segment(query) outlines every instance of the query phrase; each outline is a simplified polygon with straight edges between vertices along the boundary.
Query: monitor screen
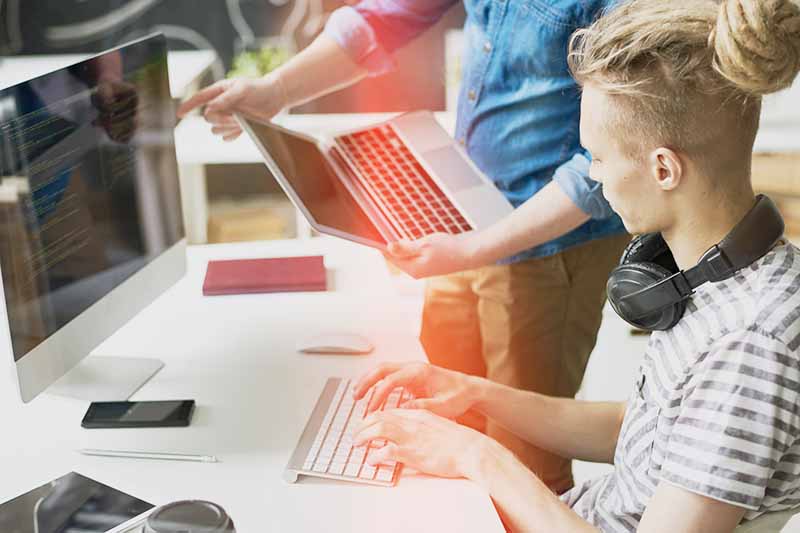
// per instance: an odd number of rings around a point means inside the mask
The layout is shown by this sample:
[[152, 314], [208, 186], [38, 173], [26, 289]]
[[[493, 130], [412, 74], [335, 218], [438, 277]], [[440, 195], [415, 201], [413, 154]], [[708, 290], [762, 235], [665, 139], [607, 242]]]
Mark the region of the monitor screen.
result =
[[176, 118], [169, 90], [165, 39], [160, 36], [141, 41], [0, 91], [0, 265], [14, 355], [16, 361], [184, 237], [173, 133]]
[[250, 128], [271, 157], [313, 218], [317, 223], [350, 235], [355, 235], [374, 242], [385, 244], [385, 239], [337, 176], [315, 143], [304, 138], [269, 125], [248, 120]]

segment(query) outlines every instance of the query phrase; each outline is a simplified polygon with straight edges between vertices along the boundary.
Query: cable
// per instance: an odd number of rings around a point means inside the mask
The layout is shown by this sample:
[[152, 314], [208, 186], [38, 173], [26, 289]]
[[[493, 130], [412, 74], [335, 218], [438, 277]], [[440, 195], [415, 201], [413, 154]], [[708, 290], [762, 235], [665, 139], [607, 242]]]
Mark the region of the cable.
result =
[[130, 20], [139, 16], [161, 0], [133, 0], [117, 10], [84, 22], [50, 27], [45, 30], [46, 39], [56, 45], [62, 47], [89, 42], [98, 38], [104, 34], [109, 33]]
[[211, 66], [212, 74], [215, 80], [219, 80], [224, 78], [226, 73], [224, 65], [221, 60], [218, 52], [211, 42], [195, 30], [186, 27], [170, 25], [158, 25], [153, 28], [154, 31], [163, 33], [166, 37], [184, 41], [199, 49], [208, 49], [215, 52], [216, 58], [214, 62]]
[[23, 42], [20, 27], [20, 17], [19, 0], [9, 0], [7, 24], [7, 28], [9, 37], [9, 49], [12, 54], [20, 51], [23, 46]]
[[308, 9], [308, 0], [296, 0], [295, 4], [292, 10], [280, 32], [280, 36], [292, 43], [294, 50], [299, 49], [294, 35], [301, 23]]
[[242, 47], [246, 49], [254, 44], [256, 40], [254, 33], [246, 21], [241, 10], [240, 0], [226, 0], [226, 4], [229, 17], [232, 24], [242, 42]]
[[[7, 50], [4, 48], [0, 47], [0, 54], [4, 55], [6, 54], [10, 55], [11, 53], [10, 49], [10, 45], [9, 43], [9, 47]], [[0, 0], [0, 16], [4, 15], [3, 14], [3, 8], [4, 0]], [[1, 40], [0, 44], [2, 44]]]
[[303, 33], [305, 37], [309, 38], [315, 35], [322, 26], [324, 15], [322, 3], [322, 0], [309, 0], [311, 1], [308, 19], [307, 20], [303, 27]]

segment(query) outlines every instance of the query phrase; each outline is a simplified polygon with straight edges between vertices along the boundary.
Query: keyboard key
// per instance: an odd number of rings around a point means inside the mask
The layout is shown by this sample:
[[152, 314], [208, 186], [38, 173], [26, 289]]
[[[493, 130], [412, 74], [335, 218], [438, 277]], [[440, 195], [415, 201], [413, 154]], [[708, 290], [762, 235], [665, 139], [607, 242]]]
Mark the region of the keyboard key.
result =
[[359, 460], [363, 459], [366, 454], [367, 450], [367, 446], [361, 445], [363, 446], [354, 447], [351, 452], [351, 458], [355, 460]]
[[369, 480], [373, 479], [376, 472], [376, 467], [367, 464], [363, 464], [358, 477], [362, 479], [369, 479]]
[[375, 476], [375, 480], [386, 481], [391, 481], [394, 475], [394, 467], [382, 466], [378, 470]]
[[360, 463], [349, 463], [346, 467], [344, 471], [345, 476], [353, 477], [357, 477], [360, 471], [361, 465]]

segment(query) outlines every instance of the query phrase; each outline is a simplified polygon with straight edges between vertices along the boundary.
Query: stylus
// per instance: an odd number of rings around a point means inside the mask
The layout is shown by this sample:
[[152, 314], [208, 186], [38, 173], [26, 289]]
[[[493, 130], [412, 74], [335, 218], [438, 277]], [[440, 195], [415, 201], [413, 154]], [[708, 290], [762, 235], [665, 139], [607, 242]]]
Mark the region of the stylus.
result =
[[184, 461], [207, 462], [218, 462], [217, 457], [212, 455], [197, 455], [157, 452], [124, 451], [118, 450], [85, 449], [80, 449], [78, 452], [84, 455], [143, 459], [166, 460]]

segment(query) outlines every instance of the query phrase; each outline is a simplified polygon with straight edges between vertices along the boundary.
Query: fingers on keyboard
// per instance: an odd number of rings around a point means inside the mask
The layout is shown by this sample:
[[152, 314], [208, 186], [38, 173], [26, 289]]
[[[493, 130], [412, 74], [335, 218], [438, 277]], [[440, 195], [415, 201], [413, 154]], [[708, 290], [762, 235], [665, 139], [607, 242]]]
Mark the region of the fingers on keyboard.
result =
[[[343, 381], [336, 392], [302, 468], [306, 472], [354, 480], [377, 481], [391, 484], [399, 467], [398, 462], [386, 460], [376, 464], [370, 464], [369, 456], [377, 453], [388, 444], [387, 439], [375, 439], [362, 446], [353, 446], [354, 431], [366, 415], [366, 407], [374, 394], [374, 388], [357, 401], [353, 396], [353, 384]], [[393, 409], [410, 396], [401, 388], [394, 388], [380, 405], [380, 409]]]

